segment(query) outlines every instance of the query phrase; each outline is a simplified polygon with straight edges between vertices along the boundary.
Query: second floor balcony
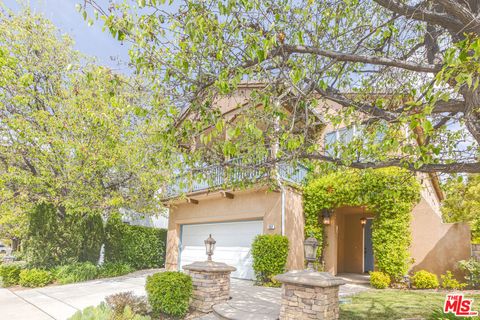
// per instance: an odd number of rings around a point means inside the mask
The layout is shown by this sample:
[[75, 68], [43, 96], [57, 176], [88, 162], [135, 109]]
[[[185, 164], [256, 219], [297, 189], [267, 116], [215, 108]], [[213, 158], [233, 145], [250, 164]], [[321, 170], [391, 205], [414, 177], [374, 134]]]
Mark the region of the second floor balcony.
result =
[[181, 195], [213, 190], [226, 189], [236, 186], [259, 183], [268, 179], [273, 180], [280, 179], [285, 183], [300, 186], [305, 182], [309, 171], [307, 167], [299, 163], [294, 165], [287, 163], [280, 163], [276, 166], [276, 170], [272, 170], [271, 166], [268, 166], [266, 161], [261, 161], [257, 163], [250, 165], [245, 164], [241, 159], [234, 159], [222, 166], [216, 165], [206, 166], [192, 171], [192, 173], [177, 176], [172, 184], [167, 187], [165, 198], [169, 199], [177, 197]]

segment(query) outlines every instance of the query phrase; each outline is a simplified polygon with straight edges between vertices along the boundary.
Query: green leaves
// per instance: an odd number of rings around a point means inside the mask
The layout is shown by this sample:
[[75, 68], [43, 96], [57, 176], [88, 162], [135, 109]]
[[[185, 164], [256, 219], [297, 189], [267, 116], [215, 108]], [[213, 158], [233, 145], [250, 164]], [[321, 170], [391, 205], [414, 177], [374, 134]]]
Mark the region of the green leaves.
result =
[[352, 169], [325, 174], [311, 180], [304, 190], [305, 233], [307, 237], [312, 233], [316, 239], [325, 243], [323, 237], [323, 226], [320, 222], [319, 216], [323, 208], [333, 209], [345, 206], [359, 207], [364, 206], [375, 215], [372, 232], [372, 237], [376, 268], [394, 279], [399, 279], [407, 272], [409, 264], [410, 227], [411, 211], [420, 198], [420, 186], [414, 175], [405, 170], [394, 168], [361, 171]]
[[[19, 211], [44, 201], [67, 209], [68, 213], [83, 212], [95, 209], [110, 212], [124, 206], [132, 207], [138, 204], [137, 210], [143, 212], [157, 211], [158, 199], [153, 198], [159, 186], [151, 183], [151, 179], [159, 181], [163, 175], [151, 171], [144, 160], [155, 153], [150, 147], [149, 138], [163, 125], [157, 119], [158, 113], [149, 106], [147, 93], [142, 79], [114, 74], [111, 70], [96, 65], [73, 49], [73, 42], [66, 36], [61, 35], [50, 22], [43, 17], [27, 10], [17, 14], [0, 12], [0, 109], [1, 135], [6, 139], [0, 148], [0, 152], [6, 156], [0, 170], [1, 184], [0, 193], [2, 200], [0, 214], [0, 223], [9, 223], [14, 214], [20, 216]], [[124, 39], [123, 27], [117, 30], [110, 20], [114, 34], [120, 39]], [[23, 225], [15, 221], [16, 226]]]
[[288, 238], [282, 235], [270, 234], [263, 235], [257, 235], [252, 244], [253, 270], [254, 268], [256, 280], [259, 284], [267, 286], [279, 286], [280, 284], [273, 279], [275, 275], [281, 274], [286, 271], [286, 265], [289, 249], [289, 245]]
[[146, 284], [147, 297], [155, 315], [159, 315], [162, 313], [177, 317], [181, 317], [185, 316], [189, 308], [189, 301], [192, 295], [193, 289], [192, 280], [189, 275], [179, 272], [166, 271], [166, 272], [157, 273], [147, 277]]

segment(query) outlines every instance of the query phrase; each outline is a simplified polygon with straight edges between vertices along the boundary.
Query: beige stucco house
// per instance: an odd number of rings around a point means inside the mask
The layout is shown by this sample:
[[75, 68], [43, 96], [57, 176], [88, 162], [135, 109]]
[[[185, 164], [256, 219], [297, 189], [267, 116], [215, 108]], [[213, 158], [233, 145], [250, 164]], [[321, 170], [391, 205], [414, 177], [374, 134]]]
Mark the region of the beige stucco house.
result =
[[[293, 172], [285, 167], [282, 187], [274, 188], [258, 185], [246, 190], [221, 189], [217, 186], [198, 184], [193, 186], [181, 197], [173, 196], [165, 200], [170, 209], [168, 227], [166, 265], [167, 270], [179, 270], [182, 266], [197, 260], [205, 260], [204, 240], [211, 234], [217, 242], [213, 260], [225, 262], [236, 267], [237, 271], [231, 275], [238, 278], [254, 279], [250, 249], [253, 238], [258, 234], [283, 234], [289, 238], [290, 248], [287, 266], [288, 270], [304, 268], [303, 242], [304, 238], [304, 217], [301, 188], [306, 172], [302, 167]], [[449, 270], [456, 271], [456, 263], [460, 260], [470, 258], [470, 231], [468, 225], [460, 223], [451, 224], [443, 223], [440, 211], [440, 204], [443, 196], [436, 175], [417, 175], [422, 184], [421, 201], [413, 208], [411, 225], [412, 241], [410, 252], [413, 259], [412, 271], [423, 269], [439, 274]], [[344, 207], [336, 209], [331, 218], [331, 222], [326, 228], [328, 243], [324, 255], [325, 269], [333, 274], [344, 273], [364, 273], [374, 269], [374, 260], [371, 239], [371, 219], [375, 219], [375, 215], [359, 207]], [[240, 88], [236, 95], [217, 101], [225, 114], [234, 113], [236, 108], [244, 104], [252, 85]], [[327, 124], [324, 128], [324, 135], [332, 131], [332, 127]], [[367, 218], [366, 227], [360, 223], [360, 218]]]

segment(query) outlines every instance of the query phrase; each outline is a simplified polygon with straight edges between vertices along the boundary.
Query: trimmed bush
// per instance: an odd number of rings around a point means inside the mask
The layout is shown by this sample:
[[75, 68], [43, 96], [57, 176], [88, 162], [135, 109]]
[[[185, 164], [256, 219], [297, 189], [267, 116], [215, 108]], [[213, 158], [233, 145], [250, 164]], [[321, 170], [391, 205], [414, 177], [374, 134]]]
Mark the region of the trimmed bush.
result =
[[98, 277], [100, 278], [115, 277], [127, 274], [133, 271], [133, 268], [128, 265], [129, 264], [121, 263], [114, 263], [108, 262], [104, 264], [98, 269]]
[[19, 284], [24, 287], [42, 287], [52, 282], [53, 278], [52, 273], [46, 270], [32, 268], [34, 269], [25, 269], [20, 272], [19, 279]]
[[285, 272], [289, 248], [288, 238], [280, 235], [257, 235], [252, 244], [253, 267], [255, 274], [257, 283], [268, 286], [274, 286], [281, 285], [273, 279], [274, 276]]
[[415, 273], [411, 278], [413, 286], [418, 289], [434, 289], [439, 287], [439, 282], [437, 276], [434, 274], [424, 270], [420, 270]]
[[145, 315], [149, 312], [149, 307], [145, 297], [143, 296], [137, 296], [133, 294], [130, 290], [129, 292], [123, 292], [111, 295], [105, 298], [106, 302], [113, 312], [115, 316], [120, 315], [124, 313], [126, 308], [129, 307], [132, 312], [136, 314]]
[[105, 261], [123, 263], [127, 264], [136, 269], [163, 267], [164, 265], [166, 245], [166, 230], [139, 226], [131, 226], [122, 222], [119, 215], [112, 215], [108, 220], [105, 229]]
[[146, 289], [149, 302], [152, 308], [153, 313], [158, 317], [161, 313], [172, 316], [182, 317], [187, 314], [189, 307], [189, 301], [192, 295], [193, 288], [192, 281], [190, 276], [180, 272], [171, 272], [157, 273], [151, 276], [147, 277], [146, 284]]
[[441, 287], [444, 289], [448, 289], [459, 290], [463, 289], [468, 285], [465, 283], [461, 283], [453, 277], [453, 275], [451, 271], [447, 271], [445, 275], [441, 275]]
[[56, 277], [59, 283], [64, 284], [72, 283], [90, 280], [97, 278], [99, 271], [97, 267], [93, 264], [89, 262], [85, 262], [83, 263], [76, 263], [68, 265], [61, 266], [56, 269]]
[[77, 311], [69, 320], [113, 320], [111, 319], [120, 320], [149, 320], [152, 319], [148, 316], [144, 316], [136, 314], [127, 306], [122, 312], [118, 314], [114, 314], [113, 310], [104, 303], [102, 303], [95, 307], [88, 307], [81, 311]]
[[468, 260], [463, 260], [459, 262], [459, 268], [466, 273], [465, 278], [469, 287], [474, 288], [478, 288], [480, 285], [480, 262], [475, 260], [476, 259], [472, 258]]
[[377, 289], [384, 289], [390, 286], [391, 281], [390, 276], [382, 272], [370, 272], [370, 282], [371, 286]]
[[2, 264], [0, 266], [0, 274], [1, 286], [4, 287], [8, 287], [19, 284], [19, 278], [21, 270], [24, 268], [24, 265], [20, 263], [14, 263], [16, 262], [12, 263]]

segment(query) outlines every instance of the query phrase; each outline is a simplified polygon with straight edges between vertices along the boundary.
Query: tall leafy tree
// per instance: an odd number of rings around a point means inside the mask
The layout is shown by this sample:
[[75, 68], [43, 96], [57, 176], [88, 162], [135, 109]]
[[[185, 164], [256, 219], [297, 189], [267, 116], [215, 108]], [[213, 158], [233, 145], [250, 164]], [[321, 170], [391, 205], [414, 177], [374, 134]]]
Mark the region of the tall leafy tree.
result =
[[447, 180], [445, 184], [446, 198], [443, 203], [442, 209], [443, 217], [446, 222], [466, 222], [471, 225], [472, 233], [472, 241], [476, 243], [480, 243], [480, 175], [476, 174], [471, 174], [465, 179], [461, 177], [453, 177]]
[[[363, 168], [399, 166], [422, 172], [479, 172], [480, 112], [479, 65], [480, 53], [480, 6], [477, 0], [332, 0], [328, 1], [296, 0], [265, 1], [199, 0], [172, 1], [152, 0], [125, 1], [105, 7], [93, 0], [88, 0], [78, 7], [85, 17], [100, 17], [111, 34], [120, 40], [132, 43], [130, 58], [137, 72], [149, 78], [154, 91], [165, 98], [165, 104], [159, 105], [167, 128], [157, 144], [173, 153], [186, 168], [198, 167], [199, 163], [221, 163], [228, 167], [233, 165], [228, 159], [241, 156], [248, 159], [251, 167], [261, 159], [267, 158], [266, 164], [274, 165], [280, 161], [312, 160]], [[216, 101], [235, 92], [244, 81], [258, 81], [249, 97], [250, 106], [262, 105], [262, 108], [241, 108], [234, 119], [224, 117]], [[324, 123], [355, 126], [361, 132], [344, 144], [334, 144], [334, 153], [326, 153], [319, 142], [319, 135]]]
[[163, 175], [154, 153], [150, 151], [148, 140], [161, 125], [148, 103], [151, 95], [139, 78], [116, 74], [107, 68], [99, 66], [73, 49], [73, 41], [67, 36], [62, 34], [43, 16], [25, 10], [17, 14], [0, 10], [0, 220], [3, 226], [2, 230], [7, 230], [9, 225], [22, 225], [17, 222], [25, 212], [42, 203], [52, 204], [62, 216], [72, 213], [85, 214], [91, 212], [108, 213], [125, 207], [145, 213], [158, 212], [157, 194]]

